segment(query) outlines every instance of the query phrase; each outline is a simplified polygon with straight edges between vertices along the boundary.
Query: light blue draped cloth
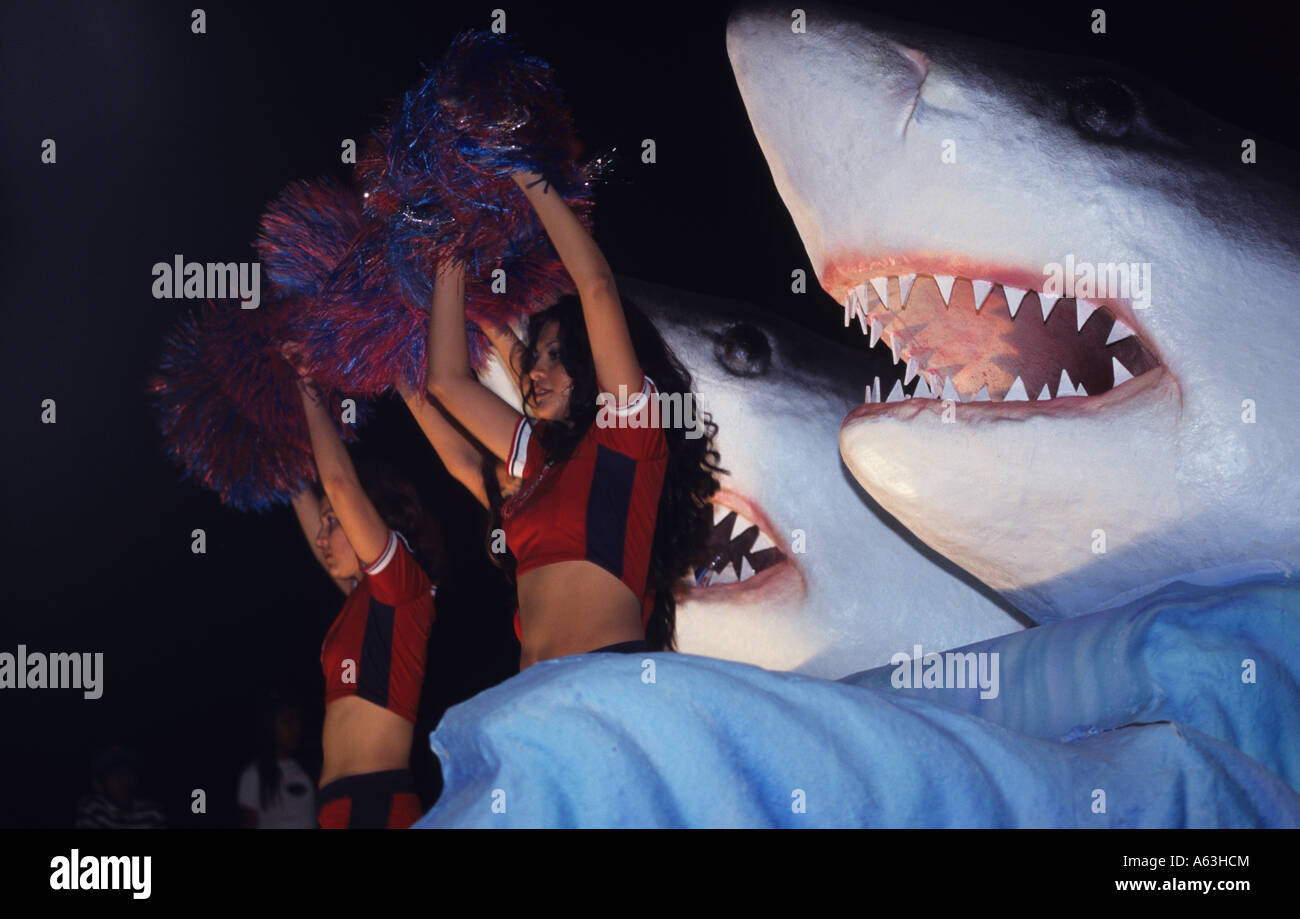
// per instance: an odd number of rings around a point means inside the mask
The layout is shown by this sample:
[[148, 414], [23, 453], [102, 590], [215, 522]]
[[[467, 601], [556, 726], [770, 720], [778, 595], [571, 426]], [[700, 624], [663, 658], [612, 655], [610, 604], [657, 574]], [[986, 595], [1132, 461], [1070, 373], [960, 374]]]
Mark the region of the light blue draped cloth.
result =
[[892, 665], [830, 681], [685, 654], [593, 654], [546, 661], [448, 711], [429, 741], [443, 769], [444, 793], [417, 827], [1207, 827], [1300, 826], [1300, 591], [1293, 582], [1257, 582], [1213, 589], [1177, 583], [1128, 605], [967, 646], [962, 652], [997, 653], [998, 695], [982, 699], [980, 689], [897, 688], [902, 670]]

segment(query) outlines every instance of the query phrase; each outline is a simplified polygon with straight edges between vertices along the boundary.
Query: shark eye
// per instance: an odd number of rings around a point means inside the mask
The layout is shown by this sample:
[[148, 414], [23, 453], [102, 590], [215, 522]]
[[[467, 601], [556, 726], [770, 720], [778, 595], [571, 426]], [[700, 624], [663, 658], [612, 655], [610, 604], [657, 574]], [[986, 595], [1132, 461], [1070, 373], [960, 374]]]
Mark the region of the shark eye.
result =
[[1089, 77], [1076, 80], [1067, 86], [1067, 95], [1071, 119], [1080, 130], [1104, 140], [1115, 140], [1125, 137], [1134, 126], [1137, 110], [1133, 95], [1124, 85], [1110, 78]]
[[715, 346], [715, 357], [724, 370], [733, 375], [743, 377], [761, 376], [767, 373], [771, 362], [771, 346], [765, 333], [755, 326], [747, 322], [739, 322], [730, 326], [722, 332]]

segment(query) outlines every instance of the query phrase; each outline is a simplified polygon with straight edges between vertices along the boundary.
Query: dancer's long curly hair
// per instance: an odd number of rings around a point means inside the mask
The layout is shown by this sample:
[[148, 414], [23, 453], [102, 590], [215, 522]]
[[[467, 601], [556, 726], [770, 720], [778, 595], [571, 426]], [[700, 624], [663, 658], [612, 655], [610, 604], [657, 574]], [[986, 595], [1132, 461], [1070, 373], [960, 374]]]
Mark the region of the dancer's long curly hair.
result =
[[[712, 519], [711, 498], [720, 486], [715, 473], [727, 471], [718, 466], [719, 452], [713, 447], [718, 427], [707, 412], [699, 412], [698, 436], [689, 438], [683, 424], [663, 424], [670, 455], [658, 507], [646, 587], [654, 590], [654, 607], [646, 628], [646, 642], [652, 651], [675, 650], [676, 594], [695, 565], [701, 562]], [[521, 375], [525, 408], [535, 403], [530, 372], [535, 363], [541, 332], [551, 320], [557, 322], [560, 360], [573, 382], [568, 409], [568, 424], [545, 424], [537, 427], [537, 435], [549, 461], [561, 462], [570, 458], [598, 415], [596, 372], [579, 297], [569, 294], [529, 318]], [[630, 337], [641, 368], [663, 396], [680, 395], [683, 405], [697, 401], [690, 374], [665, 343], [655, 326], [634, 302], [621, 297]], [[483, 467], [493, 516], [499, 518], [500, 501], [490, 463]], [[501, 564], [513, 575], [512, 559]]]

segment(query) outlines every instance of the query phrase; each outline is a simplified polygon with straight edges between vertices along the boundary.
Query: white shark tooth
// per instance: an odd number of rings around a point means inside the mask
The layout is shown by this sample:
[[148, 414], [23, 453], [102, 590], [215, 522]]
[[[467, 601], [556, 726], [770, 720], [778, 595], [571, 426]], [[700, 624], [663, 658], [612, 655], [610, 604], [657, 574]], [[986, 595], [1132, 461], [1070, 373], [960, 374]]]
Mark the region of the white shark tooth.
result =
[[934, 275], [933, 277], [940, 290], [945, 306], [948, 305], [955, 280], [955, 276], [946, 276]]
[[770, 537], [760, 529], [759, 534], [750, 550], [751, 554], [757, 552], [770, 548], [775, 548], [775, 544]]
[[975, 309], [978, 312], [994, 286], [992, 282], [981, 280], [971, 280], [974, 295]]
[[1045, 294], [1040, 292], [1038, 294], [1042, 311], [1044, 323], [1046, 322], [1055, 305], [1060, 297]]
[[869, 347], [874, 348], [879, 341], [883, 331], [883, 325], [877, 318], [870, 318], [870, 338]]
[[870, 278], [870, 283], [875, 290], [882, 304], [888, 309], [888, 277]]
[[1081, 299], [1076, 299], [1077, 331], [1080, 331], [1090, 315], [1096, 310], [1096, 306]]
[[991, 401], [991, 399], [986, 383], [975, 394], [970, 401], [975, 402], [986, 402]]
[[866, 292], [861, 288], [855, 288], [850, 290], [846, 300], [845, 327], [849, 326], [851, 318], [855, 316], [864, 335], [868, 333], [866, 302]]
[[910, 383], [913, 378], [918, 374], [919, 368], [916, 359], [909, 357], [907, 362], [904, 379], [905, 384]]
[[1061, 398], [1070, 395], [1074, 395], [1074, 386], [1069, 376], [1067, 371], [1063, 368], [1057, 392], [1057, 398]]
[[925, 376], [927, 387], [932, 393], [934, 398], [939, 398], [942, 388], [943, 377], [935, 371], [927, 371]]
[[1014, 319], [1024, 296], [1027, 290], [1013, 287], [1003, 286], [1003, 290], [1011, 317]]
[[1076, 385], [1076, 396], [1085, 397], [1089, 395], [1081, 383]]
[[873, 383], [873, 401], [878, 403], [882, 401], [880, 380], [879, 376], [875, 376]]
[[902, 382], [896, 379], [894, 386], [885, 401], [888, 402], [896, 402], [904, 400], [904, 394]]
[[918, 380], [916, 387], [911, 398], [933, 398], [933, 394], [926, 382], [926, 378], [923, 374]]
[[1014, 381], [1011, 387], [1002, 401], [1030, 401], [1024, 384], [1020, 376], [1017, 376]]
[[1106, 341], [1105, 344], [1109, 345], [1116, 341], [1129, 337], [1136, 333], [1119, 319], [1115, 319], [1114, 323]]
[[941, 395], [944, 400], [951, 400], [957, 402], [962, 401], [950, 377], [945, 377]]
[[900, 293], [900, 300], [899, 309], [903, 308], [906, 304], [911, 288], [917, 275], [913, 274], [901, 275], [898, 278]]
[[1037, 398], [1038, 401], [1049, 400], [1052, 398], [1049, 385], [1045, 383], [1042, 388]]
[[738, 580], [734, 570], [734, 566], [729, 563], [719, 572], [715, 573], [713, 578], [710, 583], [712, 585], [731, 583], [736, 583]]
[[747, 556], [742, 557], [742, 562], [740, 574], [740, 580], [742, 581], [751, 577], [756, 573]]
[[894, 333], [890, 333], [890, 339], [889, 343], [894, 363], [898, 363], [900, 360], [899, 349], [899, 335]]
[[872, 392], [872, 388], [870, 384], [867, 384], [865, 387], [864, 404], [873, 404]]
[[1133, 375], [1127, 369], [1117, 358], [1112, 357], [1112, 366], [1114, 379], [1113, 386], [1118, 386], [1122, 383], [1128, 380], [1133, 379]]

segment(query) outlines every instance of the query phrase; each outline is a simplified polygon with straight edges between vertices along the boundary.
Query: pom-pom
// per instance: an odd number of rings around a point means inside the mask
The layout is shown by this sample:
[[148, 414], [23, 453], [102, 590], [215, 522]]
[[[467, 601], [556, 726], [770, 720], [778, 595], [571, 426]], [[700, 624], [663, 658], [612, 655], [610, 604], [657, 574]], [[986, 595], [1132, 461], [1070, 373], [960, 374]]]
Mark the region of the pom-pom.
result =
[[[292, 320], [294, 331], [290, 336], [303, 343], [304, 355], [315, 377], [324, 385], [346, 391], [377, 395], [398, 380], [419, 391], [426, 387], [426, 345], [433, 288], [431, 280], [418, 281], [411, 290], [398, 291], [386, 260], [389, 251], [381, 225], [371, 224], [331, 277], [329, 297], [300, 306]], [[574, 289], [570, 278], [553, 251], [537, 240], [519, 256], [481, 267], [478, 274], [467, 268], [466, 289], [466, 317], [475, 326], [504, 326], [541, 309]], [[482, 368], [491, 347], [483, 333], [471, 328], [468, 340], [472, 367]], [[505, 291], [493, 293], [494, 270], [502, 269]]]
[[326, 281], [357, 239], [364, 222], [359, 193], [327, 176], [311, 181], [297, 181], [288, 185], [266, 209], [261, 218], [258, 238], [255, 243], [265, 274], [282, 293], [316, 298], [323, 293]]
[[513, 172], [524, 168], [545, 175], [560, 186], [573, 179], [581, 150], [572, 119], [547, 62], [525, 53], [514, 37], [486, 32], [463, 32], [452, 43], [439, 64], [434, 85], [440, 116], [454, 133], [455, 147], [463, 159], [477, 170], [491, 175], [507, 177]]
[[[211, 303], [181, 318], [166, 340], [158, 372], [149, 383], [168, 453], [199, 484], [217, 493], [223, 502], [239, 510], [265, 511], [275, 503], [286, 503], [317, 478], [294, 371], [281, 356], [272, 329], [275, 317]], [[341, 417], [339, 393], [327, 394], [336, 418]], [[349, 425], [341, 428], [345, 438], [356, 439]], [[365, 413], [359, 405], [358, 422], [363, 422]]]
[[591, 226], [592, 185], [606, 161], [601, 157], [584, 164], [572, 119], [547, 63], [524, 53], [512, 37], [483, 32], [458, 35], [439, 63], [404, 96], [364, 150], [357, 165], [366, 213], [384, 224], [385, 260], [405, 297], [429, 287], [437, 265], [449, 259], [466, 262], [477, 275], [484, 266], [522, 257], [539, 237], [550, 247], [529, 201], [508, 175], [523, 168], [545, 176], [589, 230]]

